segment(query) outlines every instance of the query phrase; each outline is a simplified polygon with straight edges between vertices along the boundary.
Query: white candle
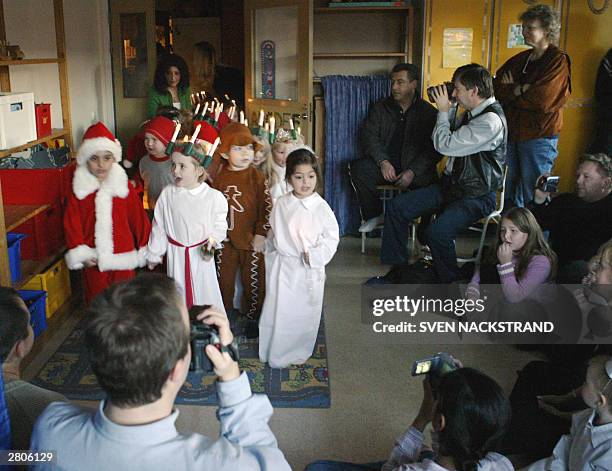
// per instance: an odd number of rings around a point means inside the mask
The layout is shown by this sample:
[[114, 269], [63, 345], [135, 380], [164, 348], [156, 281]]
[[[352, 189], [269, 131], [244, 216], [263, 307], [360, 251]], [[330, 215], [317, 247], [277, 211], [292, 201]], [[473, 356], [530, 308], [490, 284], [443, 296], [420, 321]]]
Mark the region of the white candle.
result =
[[206, 96], [206, 92], [203, 90], [201, 90], [200, 93], [202, 97], [205, 97]]
[[245, 123], [244, 113], [245, 112], [241, 110], [239, 116], [239, 121], [242, 125], [243, 124]]
[[269, 129], [271, 134], [274, 134], [275, 130], [275, 120], [274, 116], [271, 116], [269, 121], [270, 125]]
[[171, 140], [171, 142], [175, 142], [181, 127], [181, 124], [179, 123], [177, 123], [173, 134]]
[[214, 153], [220, 142], [220, 138], [218, 137], [217, 137], [212, 145], [212, 146], [209, 152], [208, 151], [208, 155], [214, 155]]
[[289, 120], [290, 130], [294, 130], [294, 123], [292, 118], [289, 118]]
[[202, 116], [205, 116], [208, 109], [208, 105], [209, 106], [208, 102], [204, 102], [204, 106], [202, 112]]
[[267, 132], [269, 132], [269, 124], [267, 121], [264, 125], [264, 130]]
[[194, 117], [195, 116], [197, 115], [200, 108], [200, 103], [197, 103], [194, 113]]
[[224, 94], [225, 99], [229, 101], [230, 101], [230, 99], [228, 95], [226, 94]]
[[244, 124], [247, 128], [248, 126], [248, 119], [244, 119], [243, 125]]
[[194, 143], [200, 131], [202, 125], [198, 124], [191, 138], [190, 142], [193, 143]]
[[262, 109], [260, 109], [258, 124], [259, 127], [262, 127], [264, 124], [264, 110]]
[[217, 121], [218, 121], [219, 117], [220, 114], [222, 109], [221, 107], [217, 107], [216, 111], [215, 109], [214, 120]]
[[297, 128], [297, 132], [298, 136], [301, 136], [301, 129], [299, 125]]
[[194, 104], [195, 102], [194, 94], [192, 92], [190, 99], [191, 97], [191, 103]]

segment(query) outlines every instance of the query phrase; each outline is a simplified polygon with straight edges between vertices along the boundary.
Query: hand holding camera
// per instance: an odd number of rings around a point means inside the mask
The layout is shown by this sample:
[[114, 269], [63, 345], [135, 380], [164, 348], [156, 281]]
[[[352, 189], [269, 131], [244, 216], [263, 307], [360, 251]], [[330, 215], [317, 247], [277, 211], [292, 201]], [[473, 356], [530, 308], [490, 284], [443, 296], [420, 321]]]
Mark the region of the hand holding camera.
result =
[[444, 82], [443, 84], [427, 88], [427, 94], [430, 101], [435, 103], [439, 111], [443, 112], [447, 112], [450, 110], [454, 88], [454, 84], [451, 82]]
[[550, 195], [558, 190], [558, 186], [560, 177], [556, 176], [545, 175], [541, 175], [536, 182], [536, 186], [534, 194], [534, 200], [536, 204], [542, 204]]
[[238, 346], [230, 329], [228, 317], [216, 307], [206, 306], [192, 306], [189, 311], [191, 330], [190, 335], [192, 352], [191, 371], [208, 373], [214, 371], [221, 381], [230, 381], [240, 376], [240, 370], [237, 362], [239, 358], [238, 351]]

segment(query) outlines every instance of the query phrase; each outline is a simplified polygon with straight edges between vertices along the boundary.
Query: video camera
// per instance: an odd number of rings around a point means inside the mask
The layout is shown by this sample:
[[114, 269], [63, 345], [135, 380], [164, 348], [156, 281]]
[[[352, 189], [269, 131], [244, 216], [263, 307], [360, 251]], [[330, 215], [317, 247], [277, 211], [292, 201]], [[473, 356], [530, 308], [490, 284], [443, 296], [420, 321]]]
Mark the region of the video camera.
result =
[[536, 188], [546, 193], [553, 193], [557, 191], [559, 183], [560, 177], [558, 176], [543, 176], [545, 175], [539, 177], [536, 184]]
[[[450, 100], [452, 101], [452, 96], [454, 89], [454, 83], [452, 82], [444, 82], [443, 84], [437, 85], [440, 86], [445, 86], [446, 88], [449, 99]], [[432, 94], [433, 91], [437, 86], [432, 86], [433, 87], [428, 87], [426, 91], [430, 102], [435, 102], [435, 101]]]
[[214, 368], [205, 351], [207, 345], [212, 344], [221, 352], [227, 351], [235, 362], [239, 360], [239, 352], [236, 339], [230, 345], [222, 346], [217, 328], [203, 323], [196, 317], [211, 306], [209, 305], [194, 305], [189, 309], [190, 327], [190, 341], [192, 354], [189, 371], [207, 374], [213, 372]]
[[415, 361], [412, 367], [412, 376], [427, 374], [429, 378], [432, 387], [432, 391], [436, 389], [441, 377], [447, 373], [456, 370], [457, 366], [453, 358], [449, 353], [439, 352], [432, 357]]

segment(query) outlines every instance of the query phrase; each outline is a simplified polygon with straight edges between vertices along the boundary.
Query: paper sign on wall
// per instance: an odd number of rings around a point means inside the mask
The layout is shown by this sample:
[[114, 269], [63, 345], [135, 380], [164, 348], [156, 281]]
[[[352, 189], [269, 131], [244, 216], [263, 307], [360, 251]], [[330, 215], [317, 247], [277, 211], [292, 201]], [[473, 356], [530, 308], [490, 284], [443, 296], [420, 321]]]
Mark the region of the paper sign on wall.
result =
[[525, 45], [524, 38], [522, 34], [522, 24], [509, 24], [508, 29], [507, 48], [522, 48], [529, 47]]
[[443, 34], [443, 68], [455, 68], [472, 62], [471, 58], [473, 39], [473, 28], [445, 28]]

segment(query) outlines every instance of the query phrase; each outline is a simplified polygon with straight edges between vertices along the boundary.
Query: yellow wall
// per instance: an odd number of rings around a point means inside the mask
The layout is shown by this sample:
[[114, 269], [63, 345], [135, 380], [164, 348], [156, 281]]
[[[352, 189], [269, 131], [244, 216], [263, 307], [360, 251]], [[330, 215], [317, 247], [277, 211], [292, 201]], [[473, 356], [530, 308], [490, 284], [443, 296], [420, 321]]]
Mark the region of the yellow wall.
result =
[[[603, 55], [612, 45], [612, 7], [601, 14], [594, 14], [589, 8], [587, 0], [541, 0], [541, 3], [553, 5], [562, 12], [562, 27], [560, 45], [570, 56], [572, 63], [572, 76], [573, 94], [564, 111], [564, 124], [559, 143], [559, 155], [553, 172], [561, 177], [561, 191], [572, 191], [575, 167], [580, 155], [587, 150], [591, 140], [594, 119], [593, 94], [596, 70]], [[473, 28], [474, 34], [471, 61], [483, 64], [493, 73], [509, 58], [522, 50], [507, 48], [508, 24], [519, 23], [518, 17], [529, 5], [522, 0], [425, 0], [425, 9], [423, 90], [428, 86], [450, 79], [454, 68], [442, 68], [443, 29], [448, 28]], [[591, 2], [597, 9], [604, 4], [603, 0]]]

